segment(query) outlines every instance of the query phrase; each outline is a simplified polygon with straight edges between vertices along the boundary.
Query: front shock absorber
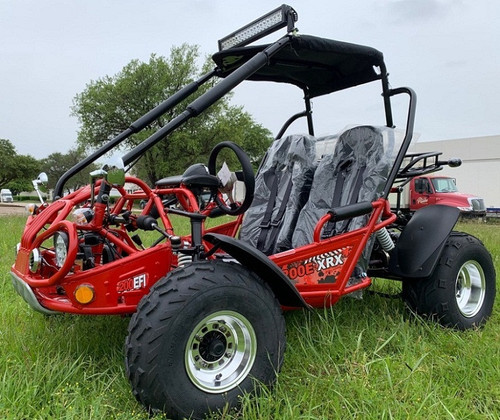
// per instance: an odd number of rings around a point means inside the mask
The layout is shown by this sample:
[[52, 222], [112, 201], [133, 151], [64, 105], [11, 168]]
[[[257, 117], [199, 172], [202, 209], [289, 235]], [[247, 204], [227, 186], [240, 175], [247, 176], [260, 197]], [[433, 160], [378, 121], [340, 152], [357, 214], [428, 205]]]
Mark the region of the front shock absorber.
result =
[[[178, 263], [177, 262], [178, 267], [181, 267], [191, 263], [193, 260], [193, 256], [185, 253], [183, 253], [181, 249], [179, 249], [174, 253], [177, 255], [177, 259]], [[190, 243], [188, 241], [184, 241], [183, 245], [183, 249], [186, 249], [190, 247]]]

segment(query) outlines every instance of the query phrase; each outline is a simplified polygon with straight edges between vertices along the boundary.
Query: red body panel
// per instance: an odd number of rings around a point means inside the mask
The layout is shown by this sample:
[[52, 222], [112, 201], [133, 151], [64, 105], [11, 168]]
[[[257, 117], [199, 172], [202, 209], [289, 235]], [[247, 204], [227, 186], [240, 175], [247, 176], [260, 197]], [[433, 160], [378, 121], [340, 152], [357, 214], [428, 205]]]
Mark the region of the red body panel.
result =
[[[394, 221], [396, 217], [390, 211], [388, 202], [384, 200], [379, 200], [373, 203], [374, 209], [366, 226], [356, 230], [324, 240], [320, 240], [320, 233], [323, 226], [329, 219], [328, 215], [319, 221], [315, 232], [313, 243], [305, 246], [280, 253], [269, 258], [276, 263], [295, 285], [308, 304], [315, 307], [329, 306], [335, 304], [341, 296], [369, 286], [372, 282], [369, 277], [362, 278], [352, 286], [347, 287], [348, 282], [355, 267], [372, 233], [386, 226]], [[383, 221], [379, 222], [381, 216]]]
[[[95, 269], [69, 273], [63, 280], [52, 286], [33, 287], [35, 295], [42, 306], [48, 309], [61, 312], [93, 314], [123, 314], [135, 312], [137, 304], [142, 297], [149, 292], [150, 287], [171, 269], [172, 259], [172, 253], [169, 245], [163, 244], [141, 252], [140, 258], [130, 257], [112, 262]], [[84, 305], [78, 303], [74, 296], [75, 288], [81, 284], [90, 285], [95, 289], [95, 298], [91, 303]], [[12, 271], [19, 277], [28, 282], [34, 280], [28, 276], [23, 275], [14, 267]]]
[[[74, 208], [90, 198], [90, 188], [86, 187], [42, 209], [38, 214], [29, 217], [20, 245], [16, 261], [12, 268], [14, 276], [29, 285], [36, 299], [43, 307], [53, 311], [86, 314], [125, 314], [134, 312], [141, 298], [149, 292], [151, 286], [178, 265], [178, 259], [168, 240], [147, 249], [142, 249], [133, 242], [124, 226], [109, 225], [106, 218], [131, 209], [135, 200], [148, 200], [142, 214], [148, 214], [154, 204], [159, 210], [159, 217], [167, 233], [173, 234], [173, 228], [168, 216], [169, 210], [164, 208], [161, 196], [176, 195], [186, 211], [208, 214], [214, 206], [200, 210], [195, 196], [186, 187], [152, 190], [140, 180], [128, 177], [127, 182], [135, 183], [141, 189], [132, 195], [119, 188], [121, 196], [110, 210], [103, 204], [95, 203], [93, 220], [86, 224], [77, 224], [66, 220]], [[396, 217], [390, 211], [387, 200], [379, 200], [373, 203], [373, 210], [367, 225], [363, 228], [324, 240], [320, 240], [321, 229], [329, 219], [329, 215], [322, 218], [316, 226], [313, 243], [302, 247], [270, 256], [297, 288], [307, 303], [313, 306], [328, 306], [334, 304], [342, 295], [370, 285], [371, 279], [365, 276], [361, 278], [352, 286], [346, 286], [369, 238], [373, 232], [393, 222]], [[57, 266], [55, 251], [50, 245], [54, 233], [64, 231], [68, 238], [67, 258], [61, 267]], [[242, 220], [240, 216], [234, 220], [202, 232], [213, 232], [235, 237]], [[94, 298], [84, 305], [76, 300], [75, 291], [81, 284], [94, 289]], [[39, 249], [42, 256], [41, 267], [33, 272], [30, 269], [31, 253], [34, 248]], [[85, 267], [81, 261], [82, 245], [93, 252], [92, 267]], [[104, 249], [107, 245], [118, 258], [106, 262]], [[102, 239], [90, 245], [84, 239], [88, 233]], [[183, 242], [190, 240], [190, 236], [181, 238]]]

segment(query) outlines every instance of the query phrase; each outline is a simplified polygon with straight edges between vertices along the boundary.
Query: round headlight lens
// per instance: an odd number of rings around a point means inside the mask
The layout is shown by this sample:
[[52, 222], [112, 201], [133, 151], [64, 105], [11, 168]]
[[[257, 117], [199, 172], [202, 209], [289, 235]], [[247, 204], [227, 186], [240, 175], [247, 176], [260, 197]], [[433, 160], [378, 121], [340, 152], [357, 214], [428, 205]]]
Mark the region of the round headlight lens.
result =
[[36, 273], [40, 267], [41, 263], [41, 255], [38, 249], [36, 248], [30, 252], [29, 261], [29, 268], [32, 273]]
[[56, 260], [56, 265], [61, 268], [64, 264], [68, 255], [68, 247], [69, 241], [67, 233], [63, 232], [57, 232], [54, 236], [54, 248]]

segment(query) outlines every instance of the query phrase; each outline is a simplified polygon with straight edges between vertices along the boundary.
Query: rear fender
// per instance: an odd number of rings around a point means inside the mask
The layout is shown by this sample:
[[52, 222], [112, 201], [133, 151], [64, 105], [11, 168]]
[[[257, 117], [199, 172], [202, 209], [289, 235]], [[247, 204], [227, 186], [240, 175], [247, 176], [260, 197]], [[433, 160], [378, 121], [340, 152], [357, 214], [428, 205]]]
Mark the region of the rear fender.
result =
[[461, 212], [457, 208], [443, 205], [431, 205], [417, 210], [403, 230], [390, 255], [389, 273], [400, 277], [409, 278], [428, 277], [433, 271], [448, 237], [456, 223]]
[[234, 238], [224, 235], [213, 233], [206, 233], [202, 239], [221, 249], [237, 260], [242, 265], [251, 270], [267, 283], [270, 287], [282, 306], [293, 307], [300, 307], [309, 308], [309, 306], [305, 301], [288, 277], [284, 274], [282, 270], [263, 253], [243, 242]]

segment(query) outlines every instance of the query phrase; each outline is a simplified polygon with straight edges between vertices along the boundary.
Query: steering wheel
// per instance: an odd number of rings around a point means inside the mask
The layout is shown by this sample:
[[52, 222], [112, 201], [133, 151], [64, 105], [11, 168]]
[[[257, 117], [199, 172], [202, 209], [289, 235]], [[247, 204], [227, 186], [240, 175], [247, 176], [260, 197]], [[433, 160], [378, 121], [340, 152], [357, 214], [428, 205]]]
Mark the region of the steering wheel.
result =
[[[241, 170], [230, 174], [231, 176], [225, 185], [218, 189], [220, 193], [216, 195], [215, 200], [219, 208], [225, 213], [231, 215], [238, 215], [246, 211], [250, 206], [253, 200], [255, 185], [255, 179], [252, 167], [249, 159], [246, 153], [238, 145], [233, 142], [225, 141], [216, 145], [210, 153], [208, 164], [208, 170], [211, 175], [218, 176], [216, 169], [217, 158], [222, 149], [227, 148], [231, 149], [236, 156], [241, 166]], [[243, 182], [245, 186], [245, 195], [242, 203], [238, 205], [232, 197], [232, 192], [233, 186], [237, 180]], [[222, 198], [222, 193], [226, 193], [231, 205], [227, 205]]]

